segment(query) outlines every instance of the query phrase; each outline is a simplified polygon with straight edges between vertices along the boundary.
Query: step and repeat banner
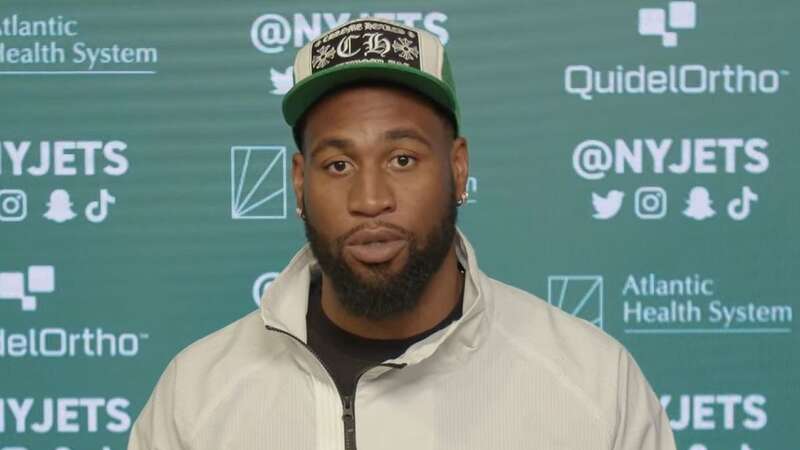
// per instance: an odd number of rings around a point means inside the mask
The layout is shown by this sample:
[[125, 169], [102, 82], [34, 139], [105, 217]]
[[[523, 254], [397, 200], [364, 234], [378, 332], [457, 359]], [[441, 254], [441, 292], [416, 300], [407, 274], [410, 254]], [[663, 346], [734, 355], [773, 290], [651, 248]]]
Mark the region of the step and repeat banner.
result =
[[800, 330], [797, 325], [800, 246], [800, 127], [798, 123], [800, 4], [786, 0], [719, 0], [485, 1], [294, 2], [284, 1], [5, 1], [0, 4], [0, 450], [124, 450], [130, 428], [169, 359], [191, 342], [256, 309], [259, 296], [305, 240], [295, 212], [289, 172], [294, 145], [280, 114], [282, 95], [290, 88], [293, 53], [318, 34], [352, 18], [369, 13], [426, 29], [442, 39], [449, 51], [463, 111], [463, 132], [470, 144], [469, 203], [460, 210], [460, 225], [475, 246], [482, 269], [600, 327], [631, 350], [666, 409], [680, 450], [787, 450], [800, 448]]

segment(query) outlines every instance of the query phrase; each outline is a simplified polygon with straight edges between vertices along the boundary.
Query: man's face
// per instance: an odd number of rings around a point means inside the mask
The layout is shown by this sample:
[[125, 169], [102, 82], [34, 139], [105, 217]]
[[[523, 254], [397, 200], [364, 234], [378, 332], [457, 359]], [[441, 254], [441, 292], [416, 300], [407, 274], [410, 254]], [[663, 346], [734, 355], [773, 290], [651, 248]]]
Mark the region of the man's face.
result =
[[293, 161], [293, 178], [298, 204], [306, 214], [306, 235], [323, 270], [331, 281], [341, 303], [351, 314], [377, 319], [386, 318], [413, 308], [431, 277], [439, 268], [452, 245], [456, 215], [455, 201], [465, 185], [467, 172], [467, 146], [462, 138], [454, 139], [448, 126], [426, 102], [401, 89], [371, 86], [346, 89], [323, 99], [308, 115], [303, 135], [303, 154], [296, 154]]

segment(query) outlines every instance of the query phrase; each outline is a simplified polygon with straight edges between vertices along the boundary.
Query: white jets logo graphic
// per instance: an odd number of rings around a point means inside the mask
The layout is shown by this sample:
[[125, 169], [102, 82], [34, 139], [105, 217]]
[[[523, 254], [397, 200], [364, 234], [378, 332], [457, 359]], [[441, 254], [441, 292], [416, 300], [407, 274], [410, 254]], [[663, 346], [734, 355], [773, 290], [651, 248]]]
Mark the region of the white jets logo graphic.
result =
[[366, 47], [365, 56], [374, 53], [379, 55], [382, 57], [391, 50], [390, 44], [387, 38], [383, 37], [382, 33], [367, 33], [363, 35], [368, 38], [364, 44]]
[[622, 191], [612, 190], [604, 197], [594, 192], [592, 194], [592, 204], [595, 210], [595, 214], [593, 216], [595, 219], [606, 220], [615, 216], [619, 211], [622, 205], [624, 194]]

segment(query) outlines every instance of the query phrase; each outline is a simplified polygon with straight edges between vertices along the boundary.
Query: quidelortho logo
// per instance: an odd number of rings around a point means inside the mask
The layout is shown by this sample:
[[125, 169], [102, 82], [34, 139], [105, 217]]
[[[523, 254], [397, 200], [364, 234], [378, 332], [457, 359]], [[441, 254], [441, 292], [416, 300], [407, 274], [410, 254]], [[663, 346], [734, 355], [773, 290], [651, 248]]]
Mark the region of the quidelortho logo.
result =
[[640, 34], [646, 36], [660, 36], [663, 47], [674, 47], [678, 45], [678, 34], [675, 30], [687, 30], [696, 28], [696, 4], [692, 1], [670, 1], [667, 10], [660, 8], [643, 8], [639, 9], [638, 28]]
[[[58, 326], [48, 326], [38, 328], [16, 329], [0, 328], [0, 358], [41, 357], [45, 358], [84, 357], [133, 357], [139, 354], [141, 341], [149, 339], [149, 335], [145, 333], [122, 332], [118, 333], [106, 331], [101, 327], [81, 327], [70, 329]], [[56, 268], [51, 265], [31, 265], [24, 271], [0, 271], [0, 314], [6, 317], [15, 306], [26, 314], [41, 311], [50, 301], [58, 301], [57, 297]], [[40, 296], [46, 298], [47, 302], [39, 303]]]
[[604, 281], [601, 275], [554, 275], [548, 277], [548, 302], [573, 315], [584, 319], [600, 328], [604, 327], [603, 317], [604, 299]]
[[[744, 64], [732, 62], [713, 66], [697, 63], [683, 63], [654, 67], [644, 64], [632, 67], [621, 64], [609, 64], [606, 68], [585, 64], [567, 65], [564, 72], [564, 88], [567, 93], [589, 102], [599, 97], [611, 95], [708, 95], [748, 94], [777, 94], [790, 71], [784, 69], [751, 67]], [[672, 1], [666, 8], [643, 8], [638, 11], [638, 33], [648, 39], [660, 35], [663, 47], [674, 47], [678, 45], [678, 36], [676, 30], [688, 30], [697, 28], [697, 6], [693, 1]], [[694, 39], [694, 45], [702, 45], [702, 40]]]
[[[90, 178], [121, 177], [127, 174], [131, 164], [126, 155], [127, 143], [117, 140], [104, 141], [88, 140], [72, 141], [61, 140], [57, 141], [0, 141], [0, 177], [5, 184], [29, 177], [83, 177]], [[110, 188], [107, 180], [90, 198], [84, 198], [82, 202], [77, 202], [68, 190], [55, 186], [45, 198], [31, 198], [21, 189], [0, 189], [0, 222], [18, 222], [44, 218], [48, 223], [62, 224], [76, 220], [97, 224], [102, 223], [110, 216], [117, 199]]]
[[18, 14], [0, 16], [0, 70], [1, 75], [74, 75], [103, 73], [109, 75], [143, 75], [156, 73], [155, 67], [158, 62], [159, 53], [156, 47], [137, 47], [118, 42], [103, 42], [102, 47], [92, 42], [90, 27], [84, 28], [76, 18], [67, 15], [33, 16]]
[[321, 12], [285, 14], [266, 13], [256, 18], [250, 27], [250, 39], [255, 49], [266, 55], [281, 55], [288, 52], [290, 57], [283, 58], [275, 67], [270, 67], [268, 73], [271, 85], [270, 94], [283, 95], [292, 87], [293, 81], [292, 66], [294, 51], [327, 31], [356, 18], [370, 16], [398, 22], [405, 25], [424, 29], [436, 35], [445, 45], [450, 37], [444, 23], [449, 19], [446, 14], [437, 11], [425, 12], [411, 12], [343, 13]]
[[35, 265], [28, 267], [26, 272], [0, 272], [0, 300], [13, 301], [18, 301], [22, 311], [36, 311], [38, 304], [38, 300], [36, 296], [30, 294], [52, 293], [55, 288], [55, 271], [53, 266], [49, 265]]
[[[727, 137], [723, 138], [705, 138], [657, 139], [651, 138], [615, 139], [611, 141], [588, 139], [577, 144], [572, 153], [572, 165], [576, 175], [583, 179], [596, 182], [618, 176], [646, 176], [650, 183], [662, 176], [690, 176], [694, 178], [711, 175], [722, 176], [763, 175], [770, 168], [770, 160], [768, 154], [769, 142], [762, 138]], [[625, 207], [624, 200], [628, 193], [618, 189], [591, 192], [592, 218], [599, 220], [611, 220], [627, 207], [638, 218], [644, 220], [657, 220], [665, 218], [671, 210], [683, 213], [679, 217], [696, 221], [703, 221], [724, 216], [735, 221], [742, 221], [750, 217], [761, 197], [756, 190], [748, 184], [742, 185], [734, 191], [714, 192], [708, 187], [695, 185], [671, 193], [659, 185], [641, 186], [632, 193], [633, 203]], [[669, 208], [670, 197], [682, 199], [683, 203], [680, 207]]]
[[287, 210], [287, 174], [286, 147], [280, 146], [234, 146], [230, 150], [231, 194], [231, 218], [236, 220], [251, 219], [285, 219]]

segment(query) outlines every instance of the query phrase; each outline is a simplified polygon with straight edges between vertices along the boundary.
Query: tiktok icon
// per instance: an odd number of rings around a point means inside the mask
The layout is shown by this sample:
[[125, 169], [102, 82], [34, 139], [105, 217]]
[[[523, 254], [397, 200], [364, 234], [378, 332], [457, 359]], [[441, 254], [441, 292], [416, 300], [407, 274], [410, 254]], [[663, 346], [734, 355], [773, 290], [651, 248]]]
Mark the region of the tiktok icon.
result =
[[751, 203], [759, 200], [758, 194], [751, 190], [750, 186], [744, 186], [742, 190], [742, 198], [736, 197], [730, 201], [727, 208], [729, 216], [734, 220], [739, 221], [745, 220], [750, 215], [751, 209]]
[[100, 194], [100, 200], [90, 202], [86, 207], [85, 211], [85, 215], [88, 220], [93, 223], [100, 223], [104, 221], [108, 215], [108, 205], [112, 205], [116, 203], [116, 197], [110, 194], [107, 189], [101, 189]]

